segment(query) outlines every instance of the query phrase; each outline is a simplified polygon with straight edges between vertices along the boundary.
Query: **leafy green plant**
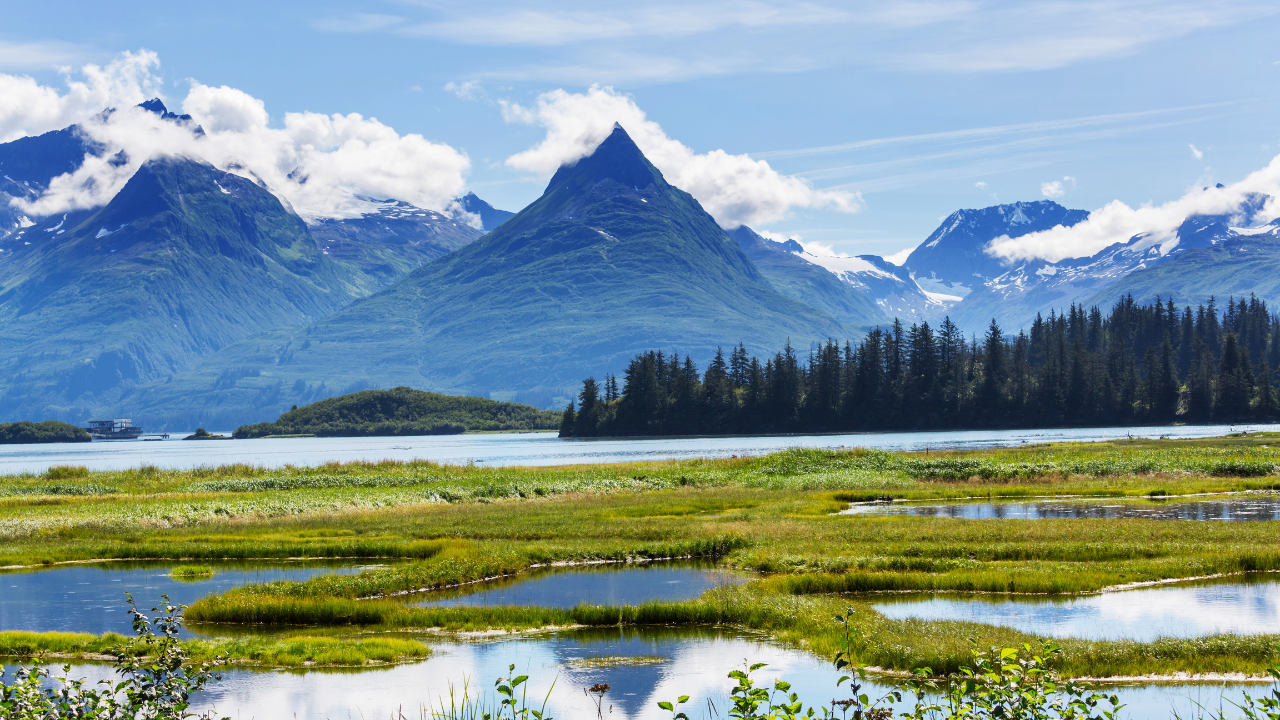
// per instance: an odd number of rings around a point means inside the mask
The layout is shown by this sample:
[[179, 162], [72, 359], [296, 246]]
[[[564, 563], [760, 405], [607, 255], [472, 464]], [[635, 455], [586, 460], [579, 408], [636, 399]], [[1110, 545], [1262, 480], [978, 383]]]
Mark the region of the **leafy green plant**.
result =
[[158, 615], [150, 618], [137, 609], [131, 595], [126, 592], [135, 638], [113, 651], [115, 672], [119, 681], [103, 680], [88, 686], [85, 680], [69, 678], [70, 666], [64, 666], [62, 675], [54, 677], [39, 664], [16, 671], [14, 683], [5, 683], [0, 675], [0, 720], [107, 720], [140, 719], [153, 720], [212, 719], [210, 713], [196, 715], [188, 712], [191, 697], [211, 681], [221, 679], [212, 669], [226, 660], [220, 657], [211, 662], [192, 663], [178, 636], [182, 623], [183, 606], [171, 604], [167, 595], [162, 595], [162, 604], [151, 609]]
[[[1122, 707], [1117, 696], [1094, 693], [1088, 685], [1070, 681], [1060, 681], [1048, 666], [1048, 660], [1062, 652], [1058, 646], [1048, 642], [1037, 655], [1028, 643], [1020, 648], [993, 648], [985, 653], [973, 649], [973, 666], [962, 669], [958, 677], [939, 682], [933, 679], [931, 669], [921, 668], [902, 686], [915, 694], [917, 699], [914, 710], [902, 716], [913, 720], [927, 720], [946, 718], [997, 718], [1001, 720], [1114, 720]], [[937, 701], [928, 700], [930, 695], [941, 695]]]

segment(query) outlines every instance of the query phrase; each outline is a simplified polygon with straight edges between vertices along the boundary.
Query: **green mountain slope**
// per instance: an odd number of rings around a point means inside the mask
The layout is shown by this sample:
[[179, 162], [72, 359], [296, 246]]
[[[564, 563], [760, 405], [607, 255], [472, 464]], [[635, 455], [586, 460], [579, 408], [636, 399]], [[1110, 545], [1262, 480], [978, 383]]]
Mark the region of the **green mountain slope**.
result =
[[50, 219], [8, 243], [0, 255], [0, 417], [42, 416], [78, 421], [105, 409], [130, 410], [116, 401], [135, 385], [177, 373], [201, 358], [246, 337], [272, 328], [305, 324], [346, 305], [357, 291], [341, 279], [337, 266], [320, 251], [300, 218], [287, 211], [271, 193], [250, 181], [189, 159], [171, 158], [148, 161], [109, 204], [97, 210]]
[[1172, 297], [1178, 305], [1206, 303], [1212, 295], [1219, 300], [1233, 296], [1238, 298], [1254, 295], [1272, 305], [1280, 305], [1280, 230], [1271, 233], [1252, 235], [1232, 236], [1211, 246], [1190, 249], [1163, 263], [1133, 272], [1085, 300], [1085, 306], [1109, 307], [1128, 293], [1141, 302], [1148, 302], [1158, 295], [1164, 298]]
[[561, 421], [560, 413], [509, 402], [499, 402], [485, 398], [444, 395], [400, 387], [390, 390], [367, 390], [328, 399], [291, 410], [283, 414], [274, 422], [243, 426], [235, 430], [235, 437], [244, 438], [291, 434], [311, 434], [323, 436], [410, 435], [461, 433], [465, 430], [486, 431], [556, 429]]
[[[200, 391], [210, 417], [260, 419], [265, 412], [258, 399], [278, 391], [279, 403], [288, 408], [291, 389], [325, 382], [329, 387], [416, 386], [439, 391], [505, 395], [542, 388], [573, 389], [586, 376], [620, 371], [637, 352], [658, 347], [706, 359], [717, 347], [743, 342], [754, 352], [773, 353], [789, 340], [797, 347], [850, 333], [832, 317], [776, 292], [752, 262], [690, 195], [668, 184], [619, 127], [592, 155], [558, 171], [541, 198], [478, 241], [419, 269], [389, 289], [360, 301], [290, 337], [278, 332], [230, 347], [170, 385], [142, 388], [129, 399], [138, 412], [169, 419], [191, 412], [190, 393]], [[261, 373], [219, 393], [207, 391], [220, 371], [249, 366]]]
[[807, 261], [786, 249], [783, 243], [772, 241], [759, 235], [744, 224], [730, 233], [759, 270], [779, 293], [804, 303], [829, 315], [849, 327], [869, 326], [888, 322], [888, 318], [871, 297], [836, 277], [831, 271]]

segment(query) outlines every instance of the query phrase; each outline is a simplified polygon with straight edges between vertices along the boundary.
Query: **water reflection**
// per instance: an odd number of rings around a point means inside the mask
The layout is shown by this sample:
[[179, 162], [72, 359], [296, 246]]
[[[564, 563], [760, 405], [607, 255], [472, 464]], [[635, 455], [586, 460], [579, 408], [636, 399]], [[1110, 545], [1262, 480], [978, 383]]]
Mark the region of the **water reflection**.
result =
[[746, 583], [749, 577], [717, 568], [711, 563], [666, 562], [638, 565], [606, 565], [542, 570], [499, 581], [478, 584], [426, 595], [429, 599], [414, 604], [425, 606], [526, 606], [571, 608], [581, 604], [596, 605], [634, 605], [657, 600], [681, 600], [695, 598], [713, 587]]
[[184, 563], [128, 563], [116, 562], [65, 566], [31, 571], [0, 572], [0, 630], [53, 631], [130, 634], [132, 630], [124, 594], [129, 591], [144, 612], [158, 603], [162, 594], [167, 594], [174, 603], [189, 604], [203, 597], [245, 585], [280, 580], [305, 580], [320, 574], [354, 574], [375, 565], [325, 562], [262, 563], [202, 562], [198, 565], [214, 567], [215, 575], [188, 579], [169, 578], [170, 569]]
[[[644, 629], [562, 633], [548, 636], [479, 643], [452, 642], [433, 644], [437, 654], [422, 663], [372, 671], [352, 672], [264, 672], [234, 669], [223, 673], [223, 680], [195, 698], [194, 711], [216, 710], [218, 715], [239, 718], [359, 719], [418, 718], [422, 706], [438, 707], [467, 683], [473, 692], [487, 693], [495, 678], [508, 675], [508, 666], [514, 664], [517, 673], [529, 675], [528, 696], [536, 709], [546, 697], [548, 714], [558, 718], [595, 718], [596, 708], [582, 690], [596, 683], [608, 683], [612, 688], [605, 697], [605, 709], [614, 720], [653, 720], [669, 718], [655, 703], [689, 694], [688, 714], [693, 718], [726, 718], [728, 693], [733, 683], [725, 676], [746, 661], [768, 663], [755, 677], [761, 685], [771, 686], [774, 679], [785, 679], [810, 705], [848, 696], [835, 692], [838, 675], [826, 661], [798, 651], [779, 647], [753, 635], [707, 629], [680, 631]], [[1191, 715], [1194, 703], [1213, 708], [1225, 700], [1238, 702], [1245, 687], [1257, 695], [1265, 686], [1228, 685], [1132, 686], [1117, 690], [1128, 707], [1121, 716], [1141, 720]], [[97, 664], [74, 667], [72, 673], [96, 679], [109, 676], [109, 670]], [[871, 682], [867, 691], [877, 697], [890, 688], [886, 683]], [[618, 661], [627, 657], [644, 659], [639, 665]]]
[[927, 596], [899, 597], [874, 603], [875, 609], [889, 618], [966, 621], [1011, 627], [1030, 634], [1098, 640], [1128, 639], [1148, 642], [1160, 637], [1197, 637], [1227, 633], [1245, 635], [1280, 633], [1280, 580], [1270, 573], [1253, 577], [1152, 587], [1063, 599], [978, 596]]
[[1220, 499], [1168, 500], [1147, 499], [1063, 500], [1039, 500], [1023, 502], [961, 502], [941, 504], [896, 503], [892, 504], [855, 504], [840, 514], [905, 515], [927, 517], [945, 517], [965, 519], [1141, 519], [1233, 522], [1280, 520], [1280, 497], [1253, 495]]

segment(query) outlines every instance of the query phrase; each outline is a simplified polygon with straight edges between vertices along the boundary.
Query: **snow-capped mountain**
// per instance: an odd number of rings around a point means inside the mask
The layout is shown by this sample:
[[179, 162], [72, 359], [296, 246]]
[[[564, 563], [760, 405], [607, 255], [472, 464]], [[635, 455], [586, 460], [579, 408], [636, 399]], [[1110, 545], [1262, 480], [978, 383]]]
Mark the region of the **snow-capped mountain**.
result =
[[[993, 263], [985, 265], [986, 274], [978, 284], [980, 271], [975, 271], [973, 287], [951, 311], [951, 317], [960, 327], [977, 332], [994, 318], [1006, 329], [1014, 330], [1029, 325], [1037, 314], [1067, 308], [1073, 303], [1109, 305], [1128, 292], [1134, 291], [1137, 299], [1147, 303], [1157, 294], [1167, 298], [1171, 294], [1181, 303], [1175, 284], [1138, 288], [1128, 279], [1158, 266], [1178, 263], [1184, 255], [1244, 237], [1271, 238], [1277, 230], [1274, 225], [1252, 227], [1252, 220], [1266, 198], [1253, 198], [1234, 215], [1193, 216], [1186, 219], [1171, 238], [1143, 233], [1110, 246], [1091, 256], [1057, 261], [1034, 260], [1003, 267]], [[976, 235], [972, 241], [974, 250], [980, 251], [989, 240]], [[1068, 219], [1079, 221], [1081, 211], [1066, 211]], [[1224, 284], [1221, 289], [1207, 294], [1225, 295], [1231, 291]], [[1245, 223], [1246, 227], [1231, 227], [1233, 220]]]
[[909, 255], [903, 266], [924, 290], [964, 298], [976, 287], [1007, 272], [1000, 259], [986, 254], [983, 249], [990, 241], [1002, 236], [1014, 238], [1060, 225], [1071, 226], [1087, 218], [1087, 211], [1069, 209], [1049, 200], [1034, 202], [1020, 202], [977, 209], [962, 209], [953, 213], [918, 247]]
[[875, 255], [862, 255], [858, 256], [815, 254], [802, 249], [797, 255], [808, 262], [824, 268], [843, 281], [869, 296], [889, 318], [899, 317], [905, 321], [932, 320], [945, 315], [948, 308], [960, 301], [959, 297], [924, 290], [905, 270]]
[[368, 212], [361, 217], [337, 219], [321, 218], [312, 220], [308, 226], [321, 251], [335, 260], [354, 267], [359, 271], [354, 279], [368, 292], [383, 287], [425, 263], [465, 246], [484, 234], [461, 217], [422, 208], [398, 200], [367, 200]]

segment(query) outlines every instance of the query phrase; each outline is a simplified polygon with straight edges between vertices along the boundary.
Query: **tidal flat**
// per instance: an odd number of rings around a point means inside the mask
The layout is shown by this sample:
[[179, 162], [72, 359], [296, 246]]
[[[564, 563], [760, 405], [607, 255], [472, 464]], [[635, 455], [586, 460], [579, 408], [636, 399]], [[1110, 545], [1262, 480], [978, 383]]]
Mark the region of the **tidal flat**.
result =
[[[150, 467], [114, 472], [51, 472], [0, 478], [0, 566], [30, 568], [90, 560], [155, 560], [205, 564], [224, 559], [330, 558], [359, 563], [401, 561], [357, 572], [250, 584], [201, 597], [187, 613], [193, 629], [211, 637], [252, 632], [262, 643], [280, 633], [302, 633], [353, 648], [383, 633], [525, 632], [552, 627], [713, 626], [763, 633], [780, 644], [828, 658], [843, 642], [832, 615], [854, 608], [856, 659], [884, 670], [952, 672], [968, 663], [972, 645], [1014, 647], [1038, 638], [1009, 627], [971, 622], [887, 617], [873, 607], [889, 593], [956, 592], [1066, 597], [1152, 582], [1280, 570], [1280, 537], [1269, 523], [1170, 522], [1140, 518], [997, 520], [899, 515], [840, 515], [850, 502], [878, 500], [1173, 497], [1219, 493], [1267, 493], [1280, 488], [1280, 436], [1270, 434], [1187, 440], [1127, 440], [1089, 444], [1052, 444], [977, 451], [895, 453], [871, 450], [790, 450], [757, 457], [531, 468], [485, 468], [417, 462], [350, 463], [308, 468], [223, 467], [173, 471]], [[714, 586], [694, 599], [552, 607], [501, 605], [418, 607], [405, 596], [570, 564], [654, 561], [692, 557], [755, 577], [745, 584]], [[1055, 668], [1070, 677], [1237, 673], [1255, 677], [1280, 659], [1279, 626], [1270, 633], [1164, 637], [1144, 641], [1061, 638]], [[61, 637], [58, 651], [67, 656], [103, 650], [90, 634], [75, 642]], [[14, 657], [37, 651], [42, 633], [27, 633], [18, 651], [0, 635], [0, 649]], [[380, 648], [379, 663], [413, 659], [415, 646], [399, 657]], [[276, 664], [305, 663], [282, 651]]]

